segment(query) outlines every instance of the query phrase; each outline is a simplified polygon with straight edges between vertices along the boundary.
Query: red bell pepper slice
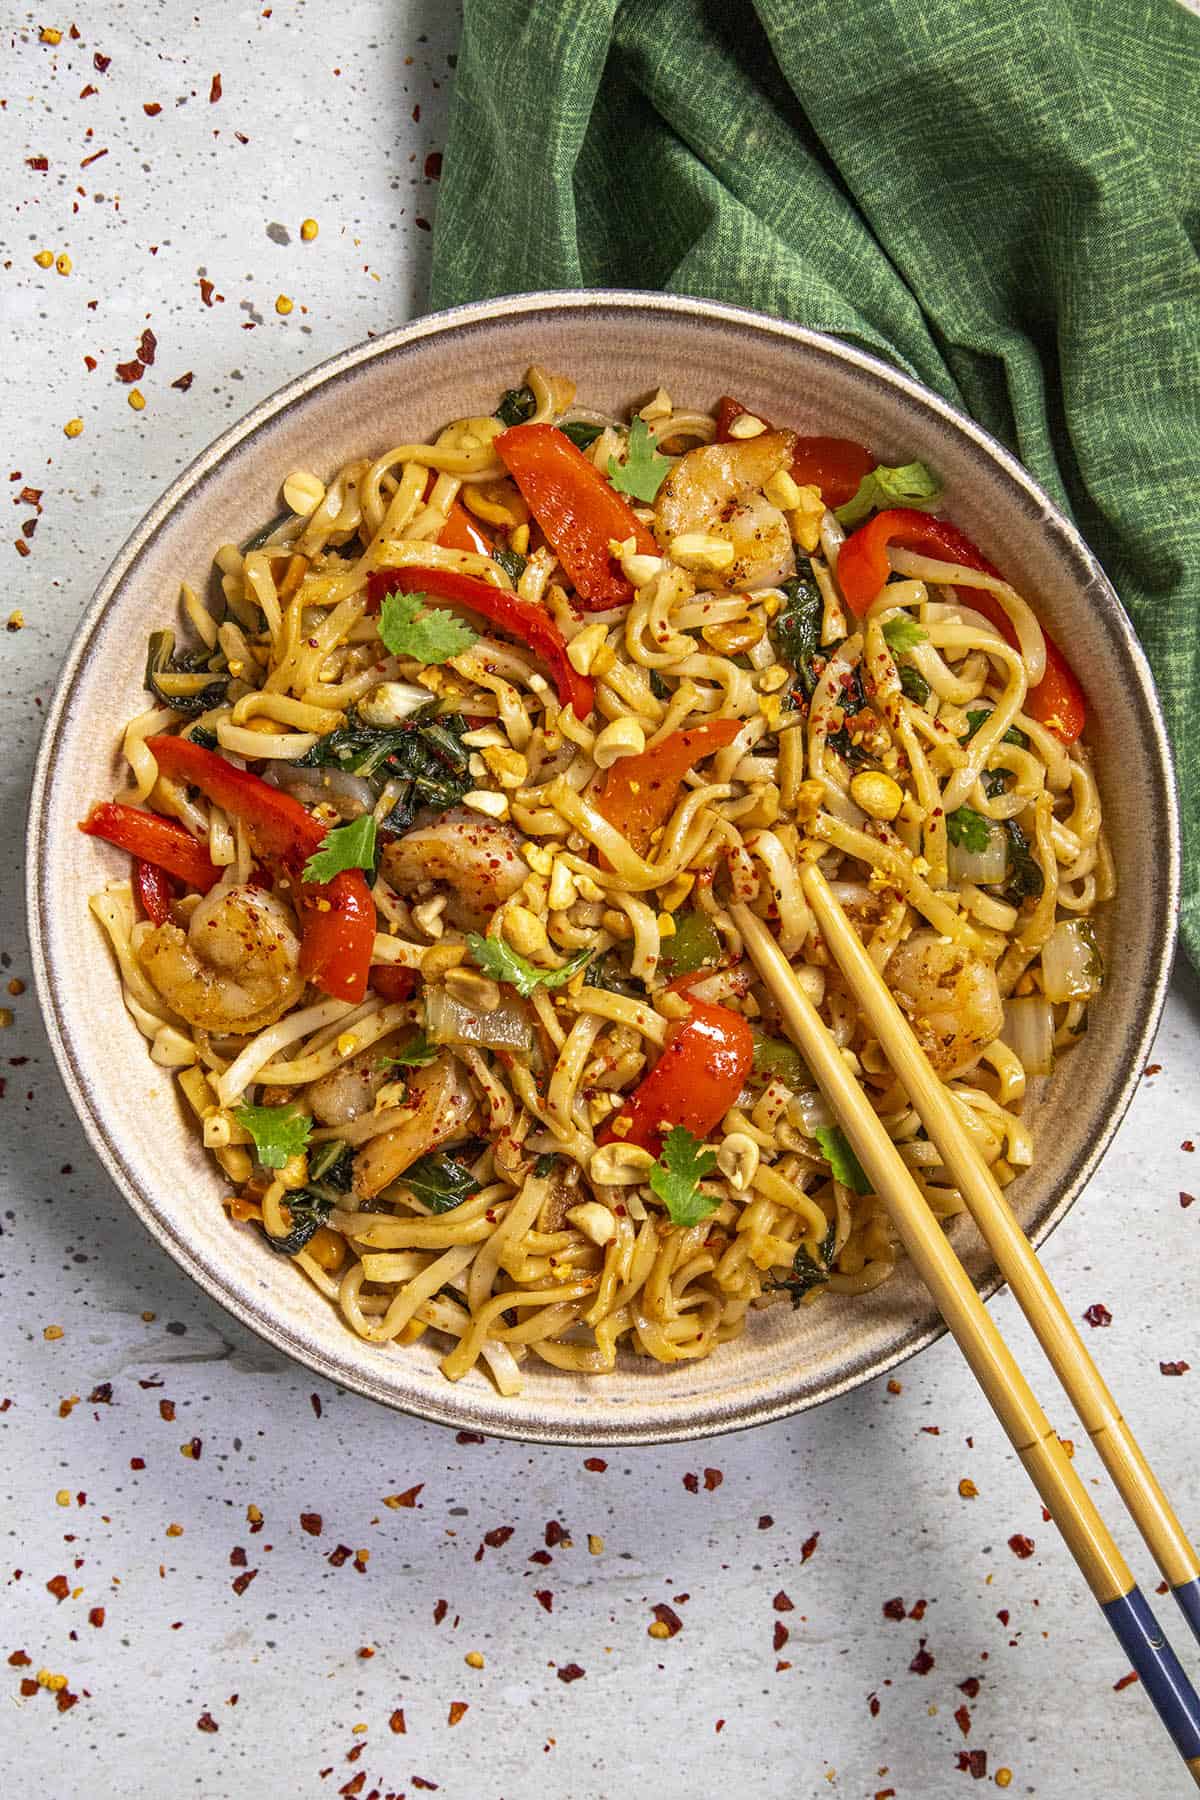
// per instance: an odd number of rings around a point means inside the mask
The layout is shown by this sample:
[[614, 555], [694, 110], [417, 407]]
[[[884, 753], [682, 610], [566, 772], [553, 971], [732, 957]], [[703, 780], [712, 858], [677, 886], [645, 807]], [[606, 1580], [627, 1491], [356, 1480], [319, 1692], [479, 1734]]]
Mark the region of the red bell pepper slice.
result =
[[707, 1137], [736, 1101], [753, 1063], [753, 1037], [748, 1021], [725, 1007], [692, 999], [690, 1017], [672, 1027], [659, 1060], [599, 1136], [598, 1142], [620, 1141], [642, 1147], [658, 1155], [666, 1130], [681, 1125], [699, 1139]]
[[490, 557], [494, 547], [493, 542], [462, 504], [456, 500], [449, 510], [446, 523], [437, 540], [440, 546]]
[[[875, 465], [873, 456], [865, 447], [852, 440], [826, 436], [797, 436], [790, 473], [799, 486], [817, 486], [827, 507], [832, 509], [845, 504], [856, 493], [861, 482]], [[723, 442], [732, 439], [730, 427], [735, 419], [750, 410], [729, 395], [721, 397], [717, 410], [717, 440]]]
[[590, 460], [561, 431], [545, 423], [513, 426], [496, 439], [494, 446], [572, 582], [579, 604], [586, 612], [630, 604], [635, 591], [608, 548], [610, 540], [623, 542], [632, 537], [638, 552], [657, 556], [659, 549], [651, 533]]
[[639, 755], [619, 759], [608, 771], [605, 783], [595, 802], [598, 811], [626, 837], [638, 854], [645, 854], [654, 831], [667, 820], [676, 802], [682, 779], [698, 762], [732, 742], [745, 721], [723, 718], [675, 733]]
[[532, 650], [551, 672], [561, 705], [570, 705], [582, 721], [594, 707], [594, 684], [576, 671], [568, 659], [566, 642], [543, 607], [479, 578], [441, 569], [410, 567], [399, 569], [377, 569], [368, 575], [369, 610], [376, 610], [389, 592], [425, 593], [478, 614]]
[[416, 970], [394, 964], [372, 964], [369, 971], [369, 986], [388, 1003], [404, 1001], [412, 997], [417, 987], [418, 975]]
[[106, 802], [94, 805], [79, 828], [90, 835], [99, 836], [142, 861], [179, 878], [192, 887], [206, 892], [219, 878], [220, 872], [210, 860], [206, 847], [179, 823], [154, 813], [119, 802]]
[[170, 909], [175, 896], [171, 879], [164, 870], [140, 859], [134, 859], [134, 888], [145, 915], [157, 926], [163, 923], [170, 917]]
[[[855, 615], [862, 616], [879, 594], [891, 573], [887, 551], [891, 544], [1000, 578], [1000, 573], [965, 534], [950, 522], [916, 509], [900, 508], [880, 512], [846, 539], [839, 554], [837, 577], [843, 594]], [[1027, 694], [1025, 711], [1068, 745], [1080, 736], [1086, 721], [1086, 703], [1083, 691], [1061, 650], [1043, 627], [1047, 663], [1042, 681]], [[963, 586], [958, 590], [965, 604], [982, 613], [1014, 648], [1018, 637], [1001, 602], [990, 591]]]
[[178, 736], [157, 736], [146, 741], [162, 772], [199, 788], [211, 800], [244, 823], [256, 856], [282, 864], [291, 880], [294, 901], [302, 924], [301, 971], [331, 996], [357, 1002], [365, 995], [376, 922], [374, 903], [361, 871], [343, 871], [327, 884], [304, 882], [303, 867], [319, 847], [327, 829], [292, 797], [189, 740]]

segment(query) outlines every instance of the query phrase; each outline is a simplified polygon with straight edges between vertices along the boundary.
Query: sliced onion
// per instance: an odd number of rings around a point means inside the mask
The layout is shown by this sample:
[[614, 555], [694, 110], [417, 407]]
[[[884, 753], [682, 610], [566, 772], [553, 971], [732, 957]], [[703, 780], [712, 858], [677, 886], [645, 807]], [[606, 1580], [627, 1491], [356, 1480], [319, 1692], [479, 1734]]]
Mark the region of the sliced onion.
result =
[[467, 1005], [443, 987], [435, 986], [427, 989], [425, 1029], [431, 1042], [446, 1045], [468, 1045], [511, 1049], [527, 1053], [532, 1048], [532, 1030], [527, 1009], [517, 1000], [506, 1000], [490, 1012]]
[[961, 885], [967, 883], [984, 886], [1003, 882], [1007, 871], [1007, 836], [1000, 825], [990, 821], [988, 842], [984, 851], [972, 852], [952, 843], [948, 847], [948, 870], [951, 881]]
[[1054, 1064], [1054, 1024], [1051, 1002], [1040, 994], [1007, 1000], [1004, 1009], [1004, 1025], [1000, 1037], [1017, 1055], [1028, 1075], [1051, 1074]]
[[349, 803], [356, 815], [372, 810], [375, 804], [375, 793], [368, 780], [342, 769], [302, 767], [290, 763], [270, 764], [263, 777], [269, 784], [291, 792], [313, 804], [334, 798]]
[[787, 1112], [789, 1122], [800, 1127], [806, 1136], [813, 1137], [818, 1127], [829, 1127], [838, 1121], [821, 1092], [815, 1088], [797, 1093], [788, 1101]]
[[399, 681], [384, 681], [369, 691], [359, 700], [357, 710], [359, 718], [370, 727], [387, 728], [398, 726], [417, 712], [430, 705], [433, 697], [428, 689]]
[[1103, 985], [1103, 963], [1091, 921], [1084, 919], [1059, 921], [1041, 952], [1044, 991], [1050, 1001], [1089, 1000]]

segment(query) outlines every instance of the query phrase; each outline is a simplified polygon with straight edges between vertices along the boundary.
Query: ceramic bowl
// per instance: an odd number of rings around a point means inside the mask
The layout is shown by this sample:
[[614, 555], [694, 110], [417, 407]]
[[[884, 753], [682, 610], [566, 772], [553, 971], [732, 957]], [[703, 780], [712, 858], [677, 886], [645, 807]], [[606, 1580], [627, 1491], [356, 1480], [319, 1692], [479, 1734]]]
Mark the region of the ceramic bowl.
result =
[[[150, 510], [106, 574], [72, 645], [45, 727], [30, 808], [28, 867], [34, 962], [48, 1028], [66, 1086], [92, 1144], [139, 1218], [186, 1272], [242, 1322], [301, 1363], [384, 1404], [457, 1427], [546, 1442], [635, 1443], [697, 1437], [776, 1418], [844, 1393], [931, 1342], [943, 1328], [922, 1287], [907, 1266], [871, 1296], [798, 1311], [779, 1305], [753, 1318], [745, 1335], [701, 1362], [666, 1366], [628, 1355], [607, 1379], [576, 1378], [530, 1360], [522, 1396], [503, 1400], [480, 1372], [453, 1386], [440, 1375], [432, 1341], [404, 1349], [366, 1345], [253, 1228], [231, 1225], [220, 1203], [223, 1183], [183, 1110], [170, 1074], [155, 1066], [122, 1003], [111, 958], [87, 906], [87, 894], [128, 867], [125, 857], [75, 828], [91, 803], [113, 793], [123, 722], [146, 706], [141, 672], [148, 630], [165, 623], [181, 578], [203, 585], [217, 544], [243, 540], [278, 511], [281, 478], [296, 465], [329, 472], [346, 459], [430, 434], [450, 417], [489, 412], [531, 361], [570, 373], [584, 402], [618, 412], [662, 382], [679, 402], [709, 407], [724, 390], [794, 428], [866, 440], [884, 462], [927, 461], [943, 479], [946, 511], [1030, 598], [1079, 671], [1091, 700], [1089, 730], [1121, 886], [1102, 923], [1111, 978], [1085, 1037], [1030, 1105], [1037, 1160], [1009, 1192], [1035, 1242], [1060, 1220], [1095, 1168], [1132, 1096], [1159, 1015], [1171, 953], [1178, 880], [1178, 819], [1169, 752], [1148, 668], [1112, 587], [1079, 535], [1008, 452], [944, 401], [876, 359], [830, 338], [733, 307], [663, 295], [589, 291], [510, 297], [426, 318], [338, 356], [261, 404], [203, 453]], [[957, 1221], [953, 1238], [982, 1292], [994, 1291], [999, 1279], [969, 1221]]]

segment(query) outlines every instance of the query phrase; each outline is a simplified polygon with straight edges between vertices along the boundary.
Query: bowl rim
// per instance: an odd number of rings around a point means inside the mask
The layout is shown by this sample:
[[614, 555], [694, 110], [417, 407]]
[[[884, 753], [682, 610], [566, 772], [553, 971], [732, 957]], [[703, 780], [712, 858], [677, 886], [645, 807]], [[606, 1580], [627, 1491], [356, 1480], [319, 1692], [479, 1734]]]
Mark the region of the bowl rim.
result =
[[[601, 309], [703, 317], [801, 345], [917, 402], [974, 444], [1038, 510], [1072, 555], [1081, 584], [1091, 584], [1112, 605], [1111, 619], [1130, 663], [1166, 801], [1161, 842], [1164, 930], [1154, 952], [1152, 980], [1142, 991], [1136, 1031], [1126, 1041], [1125, 1073], [1113, 1089], [1104, 1126], [1076, 1158], [1056, 1198], [1030, 1231], [1031, 1243], [1040, 1245], [1065, 1217], [1107, 1150], [1136, 1090], [1165, 1002], [1180, 903], [1181, 827], [1174, 761], [1148, 662], [1113, 586], [1074, 525], [1004, 444], [926, 385], [881, 358], [835, 336], [743, 307], [702, 297], [633, 289], [599, 288], [534, 291], [489, 299], [431, 313], [336, 353], [267, 395], [198, 454], [152, 504], [113, 558], [72, 636], [45, 719], [31, 784], [25, 848], [27, 919], [33, 971], [45, 1029], [64, 1086], [92, 1148], [143, 1226], [192, 1280], [260, 1339], [334, 1383], [403, 1413], [454, 1428], [481, 1426], [491, 1437], [566, 1445], [623, 1445], [690, 1441], [787, 1417], [844, 1394], [899, 1365], [943, 1335], [948, 1327], [936, 1318], [889, 1351], [854, 1365], [816, 1391], [796, 1392], [784, 1382], [769, 1394], [736, 1402], [698, 1401], [696, 1415], [688, 1418], [623, 1420], [623, 1408], [580, 1410], [579, 1422], [477, 1408], [448, 1384], [445, 1400], [402, 1397], [388, 1384], [301, 1339], [230, 1292], [152, 1196], [142, 1191], [103, 1115], [93, 1107], [76, 1062], [69, 1025], [58, 1002], [58, 978], [43, 930], [41, 901], [51, 842], [43, 821], [55, 752], [81, 666], [110, 602], [162, 526], [193, 489], [247, 438], [294, 403], [363, 366], [423, 340], [519, 316]], [[1005, 1284], [992, 1267], [974, 1283], [985, 1301]]]

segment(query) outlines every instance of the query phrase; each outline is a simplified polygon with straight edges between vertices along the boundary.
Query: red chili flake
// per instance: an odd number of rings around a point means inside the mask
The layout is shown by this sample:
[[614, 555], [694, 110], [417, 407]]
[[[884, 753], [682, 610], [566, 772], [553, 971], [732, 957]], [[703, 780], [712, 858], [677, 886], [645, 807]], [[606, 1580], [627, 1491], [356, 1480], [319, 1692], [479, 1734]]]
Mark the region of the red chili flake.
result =
[[542, 1566], [548, 1566], [552, 1564], [553, 1558], [548, 1551], [541, 1549], [531, 1553], [528, 1560]]
[[412, 1509], [417, 1505], [417, 1497], [423, 1488], [424, 1483], [418, 1483], [409, 1489], [397, 1494], [387, 1496], [384, 1503], [393, 1509], [402, 1508]]
[[320, 1535], [323, 1527], [322, 1514], [315, 1512], [302, 1512], [299, 1516], [299, 1520], [302, 1530], [307, 1534], [315, 1537]]
[[146, 1390], [163, 1387], [166, 1383], [160, 1378], [157, 1377], [153, 1378], [139, 1378], [138, 1384], [141, 1389]]
[[1186, 1209], [1195, 1203], [1195, 1196], [1184, 1191], [1180, 1191], [1179, 1196], [1179, 1203], [1182, 1209]]
[[1181, 1376], [1190, 1370], [1190, 1363], [1181, 1360], [1172, 1362], [1159, 1362], [1160, 1373], [1165, 1376]]
[[698, 1493], [699, 1489], [699, 1479], [697, 1475], [689, 1472], [684, 1474], [682, 1478], [682, 1482], [686, 1490], [694, 1494]]
[[234, 1592], [240, 1596], [245, 1592], [258, 1573], [258, 1569], [248, 1569], [234, 1579], [231, 1585]]
[[897, 1621], [903, 1620], [906, 1616], [906, 1609], [904, 1600], [898, 1596], [882, 1603], [882, 1611], [885, 1618]]
[[197, 1729], [207, 1733], [214, 1734], [218, 1732], [219, 1726], [208, 1711], [202, 1713], [197, 1721]]
[[406, 1734], [406, 1725], [404, 1711], [400, 1708], [396, 1708], [389, 1717], [389, 1728], [394, 1734], [401, 1735]]
[[112, 1404], [112, 1385], [109, 1381], [96, 1385], [88, 1396], [88, 1404]]
[[779, 1613], [785, 1613], [794, 1610], [794, 1604], [784, 1590], [780, 1590], [774, 1597], [772, 1601], [772, 1608]]
[[355, 1552], [354, 1557], [353, 1565], [356, 1571], [361, 1574], [366, 1574], [367, 1562], [370, 1552], [366, 1550], [360, 1549]]
[[77, 1704], [79, 1696], [66, 1688], [58, 1692], [56, 1696], [56, 1705], [60, 1713], [65, 1713]]
[[1082, 1315], [1085, 1321], [1094, 1328], [1111, 1326], [1112, 1320], [1112, 1313], [1101, 1303], [1097, 1302], [1089, 1306]]
[[22, 1679], [20, 1683], [20, 1692], [22, 1696], [29, 1697], [38, 1693], [38, 1684], [36, 1680], [27, 1677]]
[[982, 1749], [956, 1752], [958, 1771], [967, 1772], [976, 1780], [985, 1778], [987, 1774], [987, 1751]]
[[814, 1553], [819, 1539], [820, 1532], [815, 1532], [803, 1542], [801, 1549], [801, 1560], [802, 1564], [808, 1561]]
[[213, 75], [210, 87], [209, 102], [214, 103], [218, 102], [222, 96], [222, 82], [220, 73], [217, 73]]
[[424, 172], [426, 179], [438, 181], [441, 175], [443, 163], [442, 153], [438, 151], [432, 151], [426, 156], [424, 164]]
[[657, 1603], [652, 1608], [656, 1621], [666, 1627], [668, 1636], [673, 1638], [682, 1628], [682, 1621], [672, 1607], [663, 1603]]
[[534, 1597], [547, 1613], [552, 1613], [553, 1609], [553, 1595], [552, 1590], [535, 1590]]
[[154, 117], [161, 113], [162, 108], [160, 103], [143, 103], [143, 112], [149, 117]]
[[448, 1726], [452, 1727], [457, 1725], [465, 1715], [468, 1710], [468, 1703], [458, 1701], [450, 1702], [448, 1713]]
[[867, 1703], [870, 1716], [877, 1717], [881, 1709], [881, 1705], [877, 1693], [873, 1692], [867, 1696]]
[[230, 1553], [229, 1559], [230, 1565], [239, 1568], [246, 1568], [248, 1561], [246, 1550], [241, 1546], [235, 1546]]
[[200, 1461], [202, 1453], [202, 1440], [198, 1437], [192, 1437], [183, 1448], [185, 1454], [190, 1460]]
[[17, 539], [13, 541], [16, 550], [21, 556], [26, 557], [30, 555], [30, 551], [28, 543], [22, 539]]
[[81, 89], [79, 97], [81, 100], [94, 95], [99, 91], [93, 84], [88, 83]]
[[964, 1703], [955, 1710], [954, 1717], [964, 1736], [969, 1736], [972, 1724], [971, 1715], [968, 1707]]
[[455, 1444], [483, 1444], [483, 1431], [456, 1431], [454, 1435]]
[[[565, 1526], [553, 1519], [547, 1522], [544, 1531], [544, 1542], [547, 1547], [552, 1549], [563, 1543], [570, 1543]], [[511, 1531], [507, 1534], [511, 1536]]]
[[608, 1466], [606, 1460], [599, 1457], [589, 1457], [584, 1460], [583, 1466], [590, 1472], [601, 1473], [606, 1471]]
[[706, 1491], [713, 1491], [723, 1483], [723, 1473], [718, 1469], [706, 1467], [704, 1471], [704, 1484]]
[[170, 384], [172, 388], [185, 392], [189, 389], [193, 382], [194, 378], [193, 372], [189, 371], [184, 374], [175, 380]]
[[[314, 1392], [310, 1394], [310, 1404], [316, 1418], [319, 1419], [322, 1417], [322, 1404], [320, 1396]], [[224, 300], [222, 295], [216, 296], [218, 300]], [[209, 287], [211, 293], [212, 285], [210, 282]], [[206, 303], [211, 305], [211, 300]], [[200, 285], [204, 286], [203, 281]]]
[[1113, 1691], [1121, 1691], [1129, 1686], [1138, 1682], [1140, 1678], [1136, 1672], [1131, 1671], [1113, 1684]]
[[433, 1609], [433, 1618], [435, 1625], [441, 1624], [448, 1611], [448, 1604], [445, 1599], [439, 1598], [436, 1602]]
[[[108, 148], [104, 147], [81, 160], [80, 165], [81, 170], [88, 167], [109, 154]], [[91, 89], [90, 92], [95, 92], [95, 89]]]
[[788, 1628], [778, 1619], [774, 1624], [773, 1637], [773, 1649], [777, 1655], [789, 1640], [790, 1634]]
[[37, 172], [47, 172], [49, 167], [48, 157], [42, 156], [34, 156], [26, 158], [26, 165]]
[[1161, 1072], [1162, 1066], [1160, 1063], [1152, 1063], [1145, 1066], [1143, 1073], [1147, 1077], [1151, 1077]]
[[757, 1529], [764, 1530], [772, 1528], [774, 1521], [772, 1515], [765, 1514], [760, 1516], [757, 1522]]
[[98, 50], [93, 54], [93, 65], [98, 72], [102, 73], [106, 72], [110, 65], [112, 60], [111, 56], [102, 55]]
[[244, 145], [248, 144], [250, 140], [248, 136], [237, 130], [234, 134], [238, 142]]
[[922, 1432], [928, 1435], [940, 1435], [940, 1426], [933, 1426], [921, 1427]]
[[97, 1606], [90, 1609], [88, 1615], [88, 1623], [96, 1629], [102, 1628], [105, 1622], [106, 1614], [105, 1607]]
[[416, 226], [424, 231], [429, 232], [431, 229], [430, 221], [421, 216], [417, 216], [415, 219]]
[[585, 1670], [574, 1661], [565, 1665], [559, 1666], [556, 1671], [557, 1678], [561, 1681], [568, 1684], [582, 1678], [585, 1674]]
[[23, 1650], [17, 1650], [9, 1654], [8, 1661], [9, 1665], [15, 1667], [24, 1667], [31, 1666], [31, 1659], [27, 1653]]
[[494, 1528], [484, 1534], [484, 1543], [490, 1548], [500, 1548], [512, 1538], [515, 1528], [511, 1526]]
[[973, 1700], [980, 1691], [981, 1683], [978, 1677], [970, 1676], [958, 1684], [959, 1690]]
[[140, 1471], [145, 1469], [145, 1459], [141, 1457], [134, 1457], [130, 1459], [130, 1469], [136, 1471]]
[[927, 1675], [934, 1666], [935, 1660], [932, 1654], [926, 1649], [926, 1638], [920, 1638], [918, 1650], [909, 1664], [910, 1672], [922, 1676]]
[[1035, 1542], [1027, 1536], [1018, 1533], [1008, 1538], [1008, 1545], [1013, 1554], [1020, 1559], [1027, 1559], [1033, 1555], [1035, 1550]]
[[896, 1790], [890, 1787], [885, 1789], [876, 1790], [872, 1800], [895, 1800]]
[[1194, 1141], [1190, 1139], [1186, 1139], [1181, 1142], [1181, 1150], [1187, 1153], [1194, 1153], [1195, 1147]]
[[928, 1604], [927, 1600], [922, 1598], [915, 1601], [907, 1616], [911, 1620], [919, 1622], [923, 1619]]
[[424, 1791], [437, 1791], [439, 1784], [414, 1775], [412, 1779], [413, 1786]]
[[326, 1560], [334, 1567], [341, 1567], [353, 1554], [351, 1548], [340, 1543], [334, 1550], [329, 1553]]
[[215, 284], [209, 279], [202, 276], [199, 281], [202, 303], [207, 307], [211, 308], [213, 304], [213, 297]]
[[68, 1597], [70, 1590], [70, 1584], [67, 1577], [63, 1574], [59, 1574], [46, 1582], [46, 1588], [60, 1603]]
[[164, 1399], [159, 1401], [159, 1412], [161, 1419], [167, 1422], [174, 1422], [176, 1414], [174, 1402], [168, 1399]]
[[154, 364], [157, 347], [157, 340], [152, 330], [147, 327], [142, 333], [139, 341], [138, 354], [141, 361], [148, 367]]
[[[38, 506], [45, 491], [26, 486], [16, 498], [17, 503], [23, 503]], [[111, 1386], [108, 1387], [111, 1394]]]
[[347, 1800], [352, 1800], [361, 1793], [366, 1781], [365, 1771], [360, 1771], [348, 1780], [338, 1791], [341, 1796], [347, 1797]]
[[1007, 1627], [1010, 1621], [1010, 1611], [1007, 1609], [999, 1609], [996, 1614], [997, 1619], [1001, 1622], [1003, 1626]]

